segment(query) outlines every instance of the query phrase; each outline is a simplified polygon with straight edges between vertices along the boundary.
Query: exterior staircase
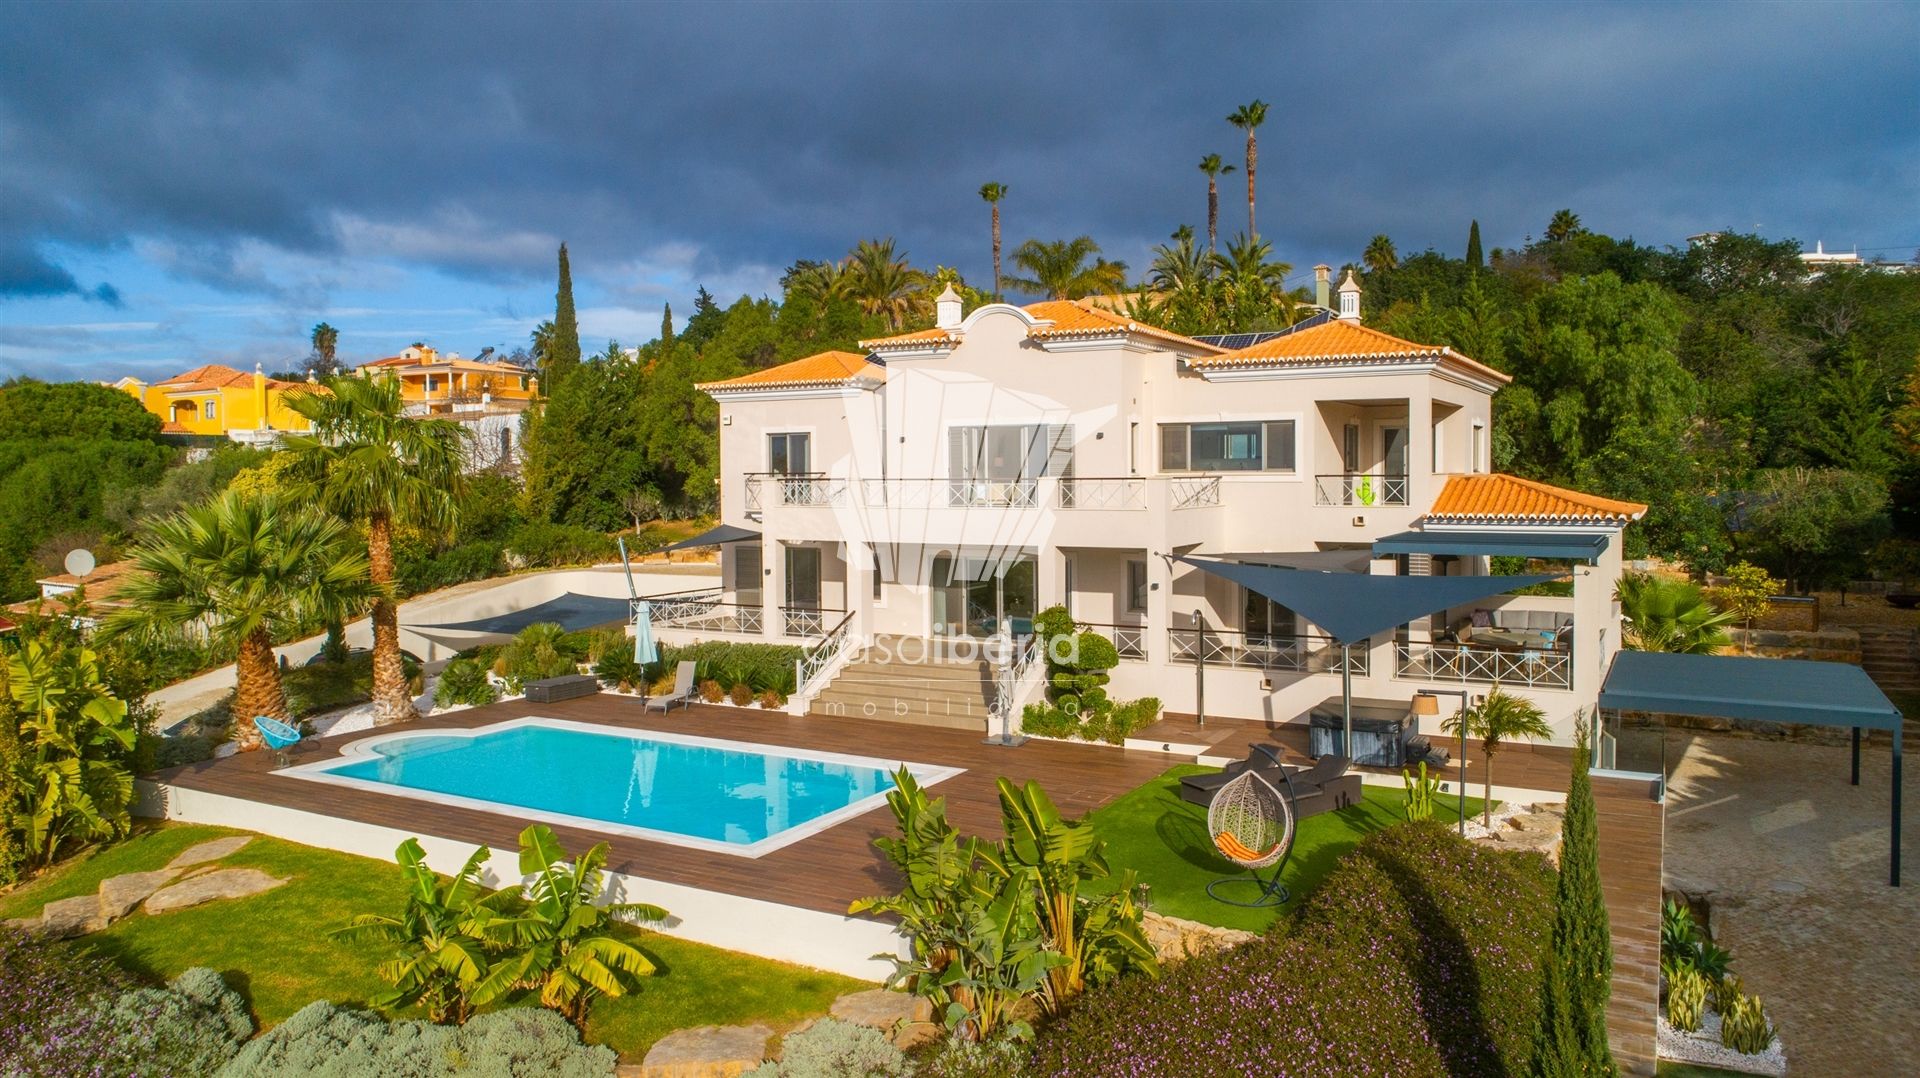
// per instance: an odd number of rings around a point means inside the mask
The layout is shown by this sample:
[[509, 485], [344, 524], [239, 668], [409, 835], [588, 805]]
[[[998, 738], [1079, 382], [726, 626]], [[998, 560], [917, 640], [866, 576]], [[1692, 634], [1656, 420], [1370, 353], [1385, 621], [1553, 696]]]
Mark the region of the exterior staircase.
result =
[[960, 662], [935, 658], [920, 659], [925, 649], [913, 645], [905, 648], [885, 647], [891, 642], [883, 637], [854, 658], [812, 701], [807, 714], [817, 716], [873, 719], [987, 734], [996, 692], [991, 669], [982, 661]]
[[[1891, 695], [1897, 693], [1920, 694], [1920, 631], [1906, 628], [1859, 627], [1862, 666], [1880, 688]], [[1920, 734], [1920, 720], [1910, 714], [1906, 724], [1908, 735]]]

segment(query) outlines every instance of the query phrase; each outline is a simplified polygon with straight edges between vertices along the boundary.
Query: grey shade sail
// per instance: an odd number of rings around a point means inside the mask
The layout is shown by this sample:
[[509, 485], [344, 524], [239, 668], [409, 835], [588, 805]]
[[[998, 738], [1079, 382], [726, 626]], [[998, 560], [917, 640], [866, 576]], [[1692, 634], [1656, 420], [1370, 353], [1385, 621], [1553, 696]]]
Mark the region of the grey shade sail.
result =
[[1175, 555], [1178, 560], [1239, 584], [1302, 615], [1341, 644], [1357, 643], [1418, 618], [1458, 605], [1558, 578], [1561, 574], [1447, 577], [1378, 576], [1362, 574], [1318, 572]]
[[736, 542], [761, 539], [761, 533], [730, 525], [721, 524], [698, 535], [672, 544], [662, 548], [661, 552], [666, 552], [697, 547], [721, 545]]
[[1846, 727], [1899, 730], [1902, 720], [1901, 713], [1862, 668], [1846, 663], [1715, 655], [1622, 651], [1616, 655], [1601, 688], [1599, 706], [1612, 709]]
[[1376, 556], [1410, 554], [1516, 556], [1595, 562], [1609, 540], [1605, 534], [1541, 533], [1519, 528], [1449, 531], [1407, 531], [1385, 537], [1374, 542], [1373, 551]]
[[438, 631], [475, 633], [500, 636], [512, 636], [528, 626], [539, 623], [556, 623], [569, 632], [628, 622], [630, 615], [629, 599], [567, 593], [534, 606], [459, 623], [431, 625], [408, 625], [409, 629], [420, 632]]
[[1253, 553], [1231, 552], [1218, 555], [1221, 560], [1282, 567], [1291, 569], [1327, 572], [1362, 573], [1366, 571], [1368, 563], [1376, 555], [1363, 548], [1275, 553]]

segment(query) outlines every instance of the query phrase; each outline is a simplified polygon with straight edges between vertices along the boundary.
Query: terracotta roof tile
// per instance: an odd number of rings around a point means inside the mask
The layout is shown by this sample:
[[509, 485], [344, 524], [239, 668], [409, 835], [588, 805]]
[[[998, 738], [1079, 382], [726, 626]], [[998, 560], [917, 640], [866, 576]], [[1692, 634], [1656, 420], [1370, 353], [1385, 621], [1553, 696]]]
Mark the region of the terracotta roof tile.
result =
[[870, 362], [863, 354], [843, 351], [829, 351], [721, 381], [698, 384], [697, 388], [704, 390], [722, 389], [786, 388], [791, 387], [844, 385], [856, 380], [883, 381], [886, 376], [886, 368]]
[[[1091, 300], [1050, 300], [1027, 305], [1021, 308], [1035, 318], [1053, 324], [1031, 328], [1028, 335], [1031, 339], [1041, 340], [1061, 338], [1106, 336], [1133, 333], [1185, 347], [1196, 353], [1211, 354], [1220, 351], [1216, 347], [1151, 325], [1136, 322]], [[877, 349], [952, 342], [957, 339], [949, 331], [935, 328], [860, 342], [862, 347]]]
[[1445, 346], [1426, 345], [1408, 341], [1352, 321], [1334, 320], [1318, 326], [1274, 337], [1242, 349], [1191, 361], [1191, 366], [1200, 370], [1331, 363], [1452, 358], [1504, 383], [1511, 378]]
[[1514, 521], [1621, 524], [1640, 519], [1648, 509], [1647, 505], [1602, 497], [1501, 473], [1450, 476], [1426, 518], [1435, 521]]

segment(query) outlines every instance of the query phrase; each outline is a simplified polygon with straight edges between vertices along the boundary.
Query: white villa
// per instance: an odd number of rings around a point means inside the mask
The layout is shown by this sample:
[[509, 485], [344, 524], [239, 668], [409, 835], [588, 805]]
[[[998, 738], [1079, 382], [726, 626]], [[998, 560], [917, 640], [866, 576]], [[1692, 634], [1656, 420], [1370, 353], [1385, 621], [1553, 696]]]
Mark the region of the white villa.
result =
[[[863, 353], [829, 352], [701, 387], [720, 404], [722, 575], [719, 591], [662, 598], [653, 608], [662, 636], [830, 642], [850, 658], [808, 672], [801, 707], [986, 731], [995, 690], [990, 679], [906, 660], [952, 654], [953, 643], [1028, 632], [1036, 612], [1055, 604], [1114, 641], [1123, 657], [1109, 688], [1114, 699], [1157, 696], [1168, 713], [1194, 713], [1201, 669], [1208, 717], [1299, 721], [1341, 695], [1340, 648], [1296, 613], [1172, 554], [1321, 571], [1416, 575], [1488, 575], [1491, 555], [1529, 555], [1569, 567], [1572, 595], [1500, 595], [1423, 617], [1352, 648], [1352, 695], [1371, 711], [1405, 720], [1415, 694], [1436, 688], [1484, 693], [1494, 682], [1543, 704], [1561, 742], [1571, 742], [1575, 717], [1593, 707], [1621, 634], [1613, 592], [1622, 567], [1621, 531], [1646, 508], [1489, 472], [1491, 397], [1509, 378], [1453, 349], [1403, 341], [1360, 324], [1360, 287], [1349, 274], [1338, 290], [1338, 306], [1286, 331], [1195, 340], [1140, 323], [1085, 301], [963, 307], [951, 289], [938, 298], [936, 328], [862, 342]], [[859, 655], [859, 645], [885, 641], [893, 661]], [[1040, 692], [1033, 678], [1016, 692], [1014, 712]]]

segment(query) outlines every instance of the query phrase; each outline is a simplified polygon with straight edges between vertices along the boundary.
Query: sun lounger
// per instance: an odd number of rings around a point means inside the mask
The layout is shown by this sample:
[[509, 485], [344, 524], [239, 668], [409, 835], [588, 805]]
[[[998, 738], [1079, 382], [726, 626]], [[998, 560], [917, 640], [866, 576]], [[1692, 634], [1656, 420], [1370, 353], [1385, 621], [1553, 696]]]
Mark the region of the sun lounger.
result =
[[666, 713], [675, 703], [685, 707], [691, 703], [697, 666], [694, 661], [682, 661], [677, 666], [674, 686], [671, 693], [646, 698], [645, 708], [649, 710], [657, 708]]

